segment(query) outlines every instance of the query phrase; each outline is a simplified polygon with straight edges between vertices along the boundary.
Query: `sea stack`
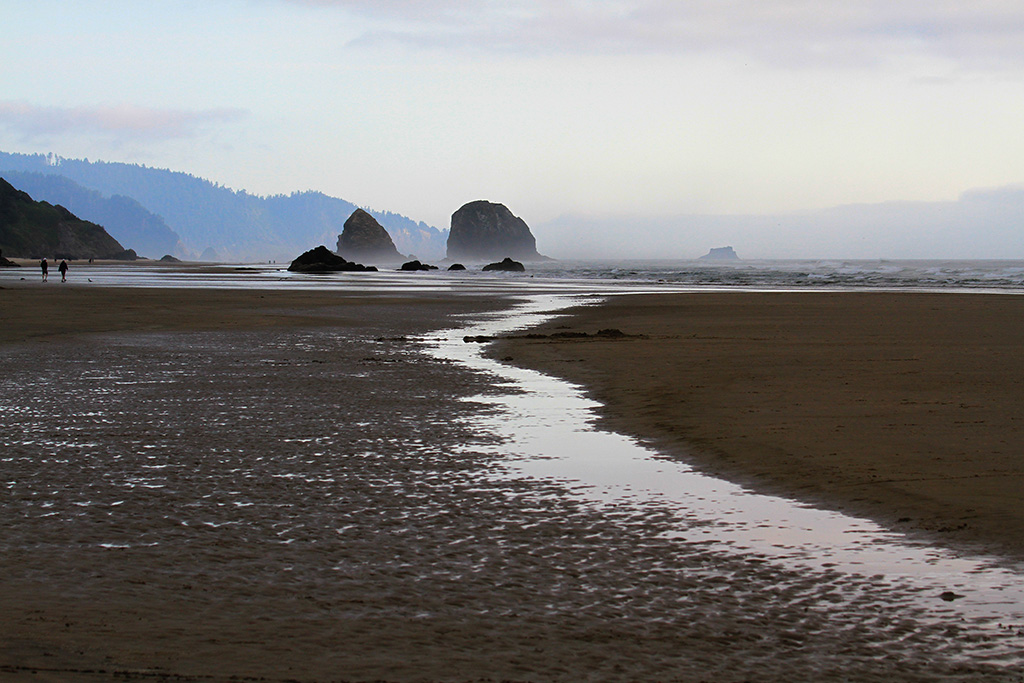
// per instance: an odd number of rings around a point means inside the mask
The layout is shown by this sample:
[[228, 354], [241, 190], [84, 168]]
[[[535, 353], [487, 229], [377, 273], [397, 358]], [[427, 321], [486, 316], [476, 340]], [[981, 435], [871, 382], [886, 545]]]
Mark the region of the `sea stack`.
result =
[[370, 214], [361, 209], [356, 209], [346, 221], [337, 241], [337, 252], [345, 258], [370, 263], [398, 263], [404, 261], [406, 257], [399, 253], [392, 239], [384, 227], [379, 224]]
[[465, 204], [452, 215], [450, 232], [447, 243], [447, 258], [471, 261], [488, 261], [509, 257], [525, 261], [548, 260], [537, 252], [535, 239], [526, 223], [501, 204], [480, 200]]

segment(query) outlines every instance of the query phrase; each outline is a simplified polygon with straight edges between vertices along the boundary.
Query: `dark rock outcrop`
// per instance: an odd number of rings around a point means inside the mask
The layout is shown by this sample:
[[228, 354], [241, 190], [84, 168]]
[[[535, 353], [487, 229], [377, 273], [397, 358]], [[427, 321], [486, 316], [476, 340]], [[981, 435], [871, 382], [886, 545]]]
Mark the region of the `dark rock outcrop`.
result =
[[110, 257], [114, 260], [134, 261], [140, 258], [134, 249], [126, 249]]
[[417, 260], [413, 260], [402, 264], [400, 270], [405, 271], [422, 271], [437, 270], [439, 267], [431, 265], [424, 264]]
[[725, 246], [727, 247], [713, 248], [706, 254], [698, 260], [730, 261], [736, 261], [740, 260], [732, 246]]
[[21, 265], [17, 263], [12, 261], [11, 261], [2, 255], [2, 249], [0, 249], [0, 267], [18, 267]]
[[306, 273], [353, 272], [376, 272], [377, 268], [348, 261], [327, 249], [325, 246], [321, 245], [302, 254], [290, 264], [288, 271]]
[[99, 259], [124, 258], [130, 252], [109, 235], [102, 226], [80, 219], [63, 207], [35, 201], [26, 193], [16, 189], [0, 177], [0, 249], [10, 256], [20, 258], [54, 257], [60, 259]]
[[482, 261], [508, 256], [527, 261], [547, 260], [536, 251], [536, 241], [525, 222], [511, 213], [509, 209], [501, 204], [481, 200], [467, 203], [452, 215], [450, 231], [447, 244], [447, 258]]
[[383, 263], [398, 263], [406, 258], [399, 253], [387, 230], [372, 216], [362, 209], [356, 209], [345, 222], [343, 230], [337, 241], [337, 251], [341, 256], [366, 262]]
[[507, 257], [500, 262], [487, 264], [481, 270], [486, 271], [524, 272], [525, 272], [525, 266], [521, 263], [513, 260], [509, 257]]
[[450, 271], [462, 271], [466, 270], [466, 266], [460, 263], [455, 263], [450, 265], [448, 269]]
[[168, 254], [164, 256], [158, 260], [161, 262], [170, 263], [181, 263], [180, 259], [177, 258], [169, 254]]

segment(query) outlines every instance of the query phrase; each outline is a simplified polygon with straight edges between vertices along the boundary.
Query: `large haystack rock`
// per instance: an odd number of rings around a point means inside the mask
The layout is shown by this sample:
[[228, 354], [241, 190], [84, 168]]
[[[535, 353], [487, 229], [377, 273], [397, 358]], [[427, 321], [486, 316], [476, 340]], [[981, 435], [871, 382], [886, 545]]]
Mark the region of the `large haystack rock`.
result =
[[481, 200], [467, 203], [452, 215], [451, 226], [447, 247], [447, 258], [474, 261], [490, 261], [509, 256], [519, 260], [530, 261], [547, 260], [536, 251], [536, 241], [526, 223], [501, 204]]
[[337, 242], [337, 252], [343, 257], [361, 262], [386, 264], [403, 262], [406, 258], [397, 249], [388, 232], [368, 212], [357, 208], [346, 221]]

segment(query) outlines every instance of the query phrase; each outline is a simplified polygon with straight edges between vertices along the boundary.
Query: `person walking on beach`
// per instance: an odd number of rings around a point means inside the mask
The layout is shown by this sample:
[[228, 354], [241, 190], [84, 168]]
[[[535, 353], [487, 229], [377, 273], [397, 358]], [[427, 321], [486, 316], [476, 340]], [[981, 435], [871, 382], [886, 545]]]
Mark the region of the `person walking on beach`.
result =
[[40, 263], [41, 270], [42, 276], [42, 281], [46, 282], [48, 278], [48, 265], [47, 261], [44, 257]]
[[66, 260], [62, 260], [58, 268], [61, 275], [61, 282], [66, 282], [66, 274], [68, 270], [68, 266]]

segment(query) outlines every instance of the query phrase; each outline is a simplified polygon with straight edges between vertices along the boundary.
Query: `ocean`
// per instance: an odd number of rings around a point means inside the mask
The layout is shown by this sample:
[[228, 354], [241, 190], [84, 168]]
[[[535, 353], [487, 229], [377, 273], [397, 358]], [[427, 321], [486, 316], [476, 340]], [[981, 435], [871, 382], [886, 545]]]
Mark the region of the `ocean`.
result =
[[557, 279], [611, 281], [622, 284], [680, 286], [705, 288], [732, 287], [751, 289], [914, 289], [1024, 291], [1024, 261], [918, 260], [767, 260], [720, 261], [635, 260], [631, 261], [557, 261], [530, 265], [530, 272]]

